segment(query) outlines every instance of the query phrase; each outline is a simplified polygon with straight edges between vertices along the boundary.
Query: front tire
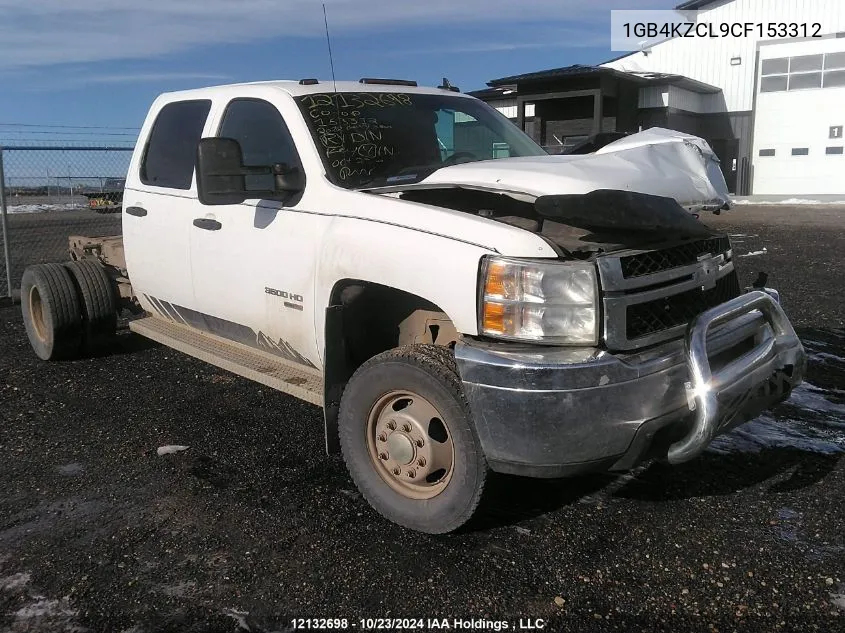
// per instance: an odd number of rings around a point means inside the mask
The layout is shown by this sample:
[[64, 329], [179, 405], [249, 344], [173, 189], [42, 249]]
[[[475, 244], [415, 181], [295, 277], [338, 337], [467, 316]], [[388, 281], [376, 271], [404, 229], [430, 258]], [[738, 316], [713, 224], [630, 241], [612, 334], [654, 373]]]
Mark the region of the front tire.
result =
[[387, 351], [372, 358], [357, 370], [346, 387], [341, 402], [339, 424], [341, 449], [348, 469], [359, 490], [374, 509], [393, 522], [416, 531], [436, 534], [454, 531], [470, 520], [480, 503], [488, 474], [488, 467], [472, 423], [452, 352], [446, 348], [430, 345], [412, 345]]

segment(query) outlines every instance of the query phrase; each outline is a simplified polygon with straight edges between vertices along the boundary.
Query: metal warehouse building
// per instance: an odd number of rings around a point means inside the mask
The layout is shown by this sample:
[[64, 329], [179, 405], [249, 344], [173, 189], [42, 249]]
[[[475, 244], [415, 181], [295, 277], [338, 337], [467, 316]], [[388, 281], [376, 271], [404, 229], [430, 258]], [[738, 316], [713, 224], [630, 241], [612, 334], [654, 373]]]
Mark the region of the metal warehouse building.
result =
[[488, 82], [489, 88], [471, 93], [501, 110], [548, 150], [560, 152], [600, 132], [633, 132], [657, 125], [705, 137], [720, 158], [729, 188], [735, 194], [845, 194], [845, 161], [843, 131], [845, 124], [845, 0], [694, 0], [678, 5], [677, 10], [698, 10], [698, 21], [714, 23], [808, 23], [809, 34], [816, 34], [815, 22], [821, 37], [769, 38], [755, 33], [743, 38], [674, 38], [596, 66], [577, 65], [501, 78]]

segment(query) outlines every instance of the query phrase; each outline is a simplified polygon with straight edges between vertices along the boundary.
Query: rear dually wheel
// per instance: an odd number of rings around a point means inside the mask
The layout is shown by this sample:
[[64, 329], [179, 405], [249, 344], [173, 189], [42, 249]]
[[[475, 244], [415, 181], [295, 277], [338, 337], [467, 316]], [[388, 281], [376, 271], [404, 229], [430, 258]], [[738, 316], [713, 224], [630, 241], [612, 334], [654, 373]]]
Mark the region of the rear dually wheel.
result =
[[21, 284], [21, 302], [24, 325], [31, 345], [37, 356], [44, 360], [56, 360], [76, 358], [80, 353], [82, 337], [82, 314], [80, 302], [71, 275], [62, 265], [50, 263], [30, 266], [24, 272]]

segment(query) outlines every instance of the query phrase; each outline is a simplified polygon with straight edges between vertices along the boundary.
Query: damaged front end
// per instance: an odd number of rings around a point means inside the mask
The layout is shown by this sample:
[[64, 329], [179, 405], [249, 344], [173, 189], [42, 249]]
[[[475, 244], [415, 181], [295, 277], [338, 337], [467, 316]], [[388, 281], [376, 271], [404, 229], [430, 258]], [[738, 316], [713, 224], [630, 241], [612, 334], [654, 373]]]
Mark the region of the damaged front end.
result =
[[649, 458], [661, 458], [680, 464], [701, 454], [713, 438], [747, 421], [784, 399], [803, 379], [807, 355], [778, 304], [766, 293], [754, 291], [707, 310], [691, 321], [682, 337], [630, 352], [612, 352], [607, 349], [505, 344], [488, 339], [466, 337], [455, 346], [455, 358], [481, 443], [490, 466], [499, 472], [536, 477], [558, 477], [597, 471], [626, 470]]
[[[566, 337], [561, 328], [543, 333], [544, 305], [527, 306], [533, 311], [530, 331], [541, 333], [536, 339], [496, 336], [481, 326], [481, 337], [464, 337], [454, 350], [481, 442], [491, 467], [502, 472], [549, 478], [589, 471], [627, 469], [646, 458], [663, 457], [676, 464], [698, 456], [715, 436], [743, 423], [786, 397], [803, 378], [807, 355], [772, 291], [741, 293], [729, 238], [708, 228], [672, 198], [615, 190], [596, 190], [583, 194], [544, 195], [527, 200], [501, 193], [463, 187], [443, 189], [416, 189], [399, 194], [401, 198], [451, 208], [533, 231], [558, 248], [560, 267], [594, 266], [597, 281], [595, 295], [596, 343], [588, 344]], [[530, 260], [512, 260], [529, 272], [514, 276], [542, 285], [542, 268], [532, 269]], [[522, 306], [513, 311], [500, 310], [507, 318], [521, 319]], [[486, 294], [481, 292], [483, 320]], [[506, 304], [515, 300], [506, 296], [498, 302]], [[535, 292], [534, 301], [546, 300]]]
[[604, 146], [593, 153], [575, 155], [533, 156], [477, 161], [442, 167], [410, 187], [458, 187], [498, 192], [535, 199], [542, 196], [563, 194], [578, 195], [606, 189], [671, 198], [692, 214], [730, 208], [731, 202], [724, 176], [717, 156], [703, 139], [671, 130], [652, 128], [643, 132], [627, 136]]
[[654, 456], [679, 464], [700, 454], [717, 434], [727, 431], [787, 397], [803, 379], [807, 357], [772, 289], [741, 291], [729, 238], [707, 227], [696, 215], [704, 210], [718, 212], [730, 204], [716, 158], [701, 139], [659, 130], [623, 138], [589, 155], [532, 157], [476, 162], [442, 168], [418, 183], [372, 191], [420, 204], [449, 209], [532, 231], [554, 249], [558, 259], [508, 258], [505, 246], [482, 262], [479, 283], [479, 337], [464, 336], [454, 349], [457, 364], [486, 459], [494, 470], [530, 476], [554, 477], [598, 470], [623, 470]]

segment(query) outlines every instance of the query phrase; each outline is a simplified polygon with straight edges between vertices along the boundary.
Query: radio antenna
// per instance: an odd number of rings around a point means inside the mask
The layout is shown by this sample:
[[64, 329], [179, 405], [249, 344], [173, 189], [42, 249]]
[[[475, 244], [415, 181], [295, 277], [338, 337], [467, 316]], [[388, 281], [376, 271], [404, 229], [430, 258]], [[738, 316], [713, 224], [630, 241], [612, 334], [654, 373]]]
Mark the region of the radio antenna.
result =
[[324, 20], [328, 50], [330, 62], [331, 71], [333, 83], [334, 92], [337, 93], [335, 74], [331, 44], [330, 39], [329, 29], [327, 19], [327, 12], [325, 3], [322, 3], [322, 5], [324, 16]]
[[345, 133], [346, 129], [341, 114], [337, 89], [331, 44], [327, 16], [326, 4], [322, 3], [327, 44], [331, 69], [334, 97], [334, 103], [337, 116], [337, 129], [340, 133], [341, 145], [341, 150], [343, 154], [343, 163], [348, 166], [349, 159], [347, 153]]

